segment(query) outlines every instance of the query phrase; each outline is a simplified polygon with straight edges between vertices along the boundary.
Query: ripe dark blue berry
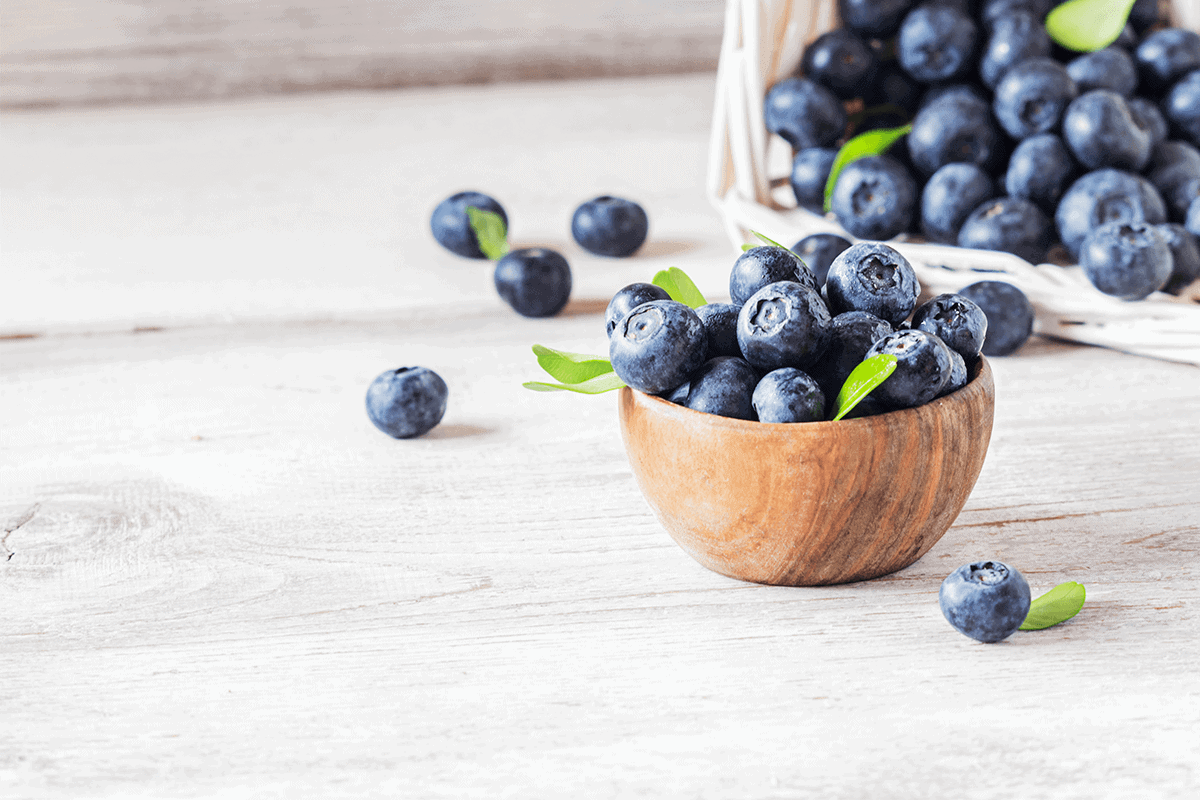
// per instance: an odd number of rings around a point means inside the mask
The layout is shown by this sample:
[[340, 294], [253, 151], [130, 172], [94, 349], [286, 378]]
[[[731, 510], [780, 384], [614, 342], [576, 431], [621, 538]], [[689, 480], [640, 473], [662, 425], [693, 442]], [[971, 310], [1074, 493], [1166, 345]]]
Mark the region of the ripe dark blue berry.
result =
[[834, 401], [849, 375], [863, 360], [873, 344], [893, 332], [892, 326], [887, 322], [869, 313], [858, 311], [852, 311], [839, 314], [832, 319], [829, 342], [824, 353], [814, 366], [809, 369], [809, 374], [817, 381], [830, 404]]
[[838, 0], [839, 16], [847, 27], [865, 37], [874, 38], [883, 38], [895, 33], [901, 22], [917, 0]]
[[1031, 201], [1048, 214], [1053, 213], [1061, 197], [1079, 173], [1079, 167], [1062, 139], [1056, 135], [1047, 133], [1030, 137], [1019, 143], [1011, 155], [1005, 175], [1004, 186], [1008, 195]]
[[917, 7], [906, 16], [900, 27], [898, 41], [898, 59], [903, 69], [916, 79], [923, 82], [946, 81], [965, 74], [974, 67], [979, 30], [969, 15], [951, 6], [937, 3], [927, 3]]
[[610, 338], [609, 357], [615, 373], [628, 386], [648, 394], [667, 393], [688, 381], [691, 374], [705, 362], [707, 355], [707, 335], [699, 316], [687, 305], [672, 300], [657, 300], [637, 306], [619, 322]]
[[976, 97], [973, 91], [956, 90], [942, 94], [922, 108], [913, 120], [913, 128], [907, 137], [908, 152], [915, 167], [924, 175], [931, 175], [948, 163], [963, 162], [986, 166], [996, 158], [1001, 135], [994, 123], [990, 109], [986, 102]]
[[695, 310], [704, 325], [708, 343], [708, 355], [710, 359], [721, 356], [741, 356], [737, 338], [737, 323], [740, 306], [730, 303], [717, 302], [704, 305]]
[[776, 83], [767, 93], [764, 103], [764, 118], [768, 131], [780, 135], [796, 150], [832, 145], [842, 134], [847, 124], [847, 115], [839, 99], [828, 89], [813, 81], [803, 78], [789, 78]]
[[1084, 238], [1094, 229], [1109, 222], [1162, 224], [1167, 221], [1166, 206], [1161, 196], [1151, 183], [1139, 175], [1114, 169], [1101, 169], [1087, 173], [1073, 183], [1061, 199], [1055, 213], [1055, 220], [1060, 239], [1073, 256], [1077, 257]]
[[826, 185], [837, 151], [831, 148], [808, 148], [798, 152], [793, 160], [793, 165], [789, 180], [794, 195], [799, 206], [818, 214], [823, 213], [824, 194]]
[[1162, 109], [1175, 134], [1189, 141], [1194, 145], [1200, 146], [1200, 68], [1189, 73], [1176, 83], [1163, 101]]
[[836, 314], [852, 311], [864, 311], [886, 321], [892, 325], [897, 325], [907, 318], [914, 308], [920, 289], [914, 270], [906, 258], [893, 248], [881, 243], [859, 242], [840, 254], [831, 265], [826, 284], [830, 310]]
[[1016, 10], [1012, 13], [1001, 17], [992, 24], [989, 38], [980, 61], [980, 76], [985, 86], [993, 90], [1008, 69], [1026, 59], [1051, 56], [1051, 40], [1040, 20], [1032, 14], [1022, 10]]
[[1200, 184], [1200, 151], [1187, 142], [1170, 140], [1161, 143], [1155, 147], [1152, 153], [1150, 166], [1146, 169], [1146, 176], [1167, 204], [1169, 217], [1176, 220], [1182, 220], [1193, 197], [1193, 186]]
[[1131, 97], [1127, 101], [1130, 114], [1136, 124], [1150, 139], [1152, 152], [1157, 145], [1166, 140], [1169, 134], [1168, 124], [1161, 110], [1149, 99], [1142, 97]]
[[657, 300], [670, 300], [669, 292], [656, 285], [642, 282], [638, 282], [625, 286], [612, 297], [605, 311], [606, 332], [609, 337], [622, 318], [640, 304]]
[[983, 354], [989, 356], [1006, 356], [1020, 348], [1031, 336], [1034, 320], [1034, 309], [1025, 294], [1017, 287], [1003, 281], [980, 281], [959, 290], [958, 294], [976, 304], [986, 315], [987, 327], [982, 349]]
[[480, 248], [477, 236], [471, 226], [467, 211], [467, 207], [474, 207], [500, 215], [507, 228], [507, 216], [505, 211], [496, 200], [484, 194], [474, 191], [463, 191], [455, 194], [439, 203], [431, 217], [431, 230], [436, 241], [447, 249], [463, 257], [481, 259], [487, 258]]
[[839, 175], [831, 199], [831, 207], [840, 224], [856, 238], [882, 240], [889, 239], [909, 229], [916, 210], [918, 193], [915, 180], [900, 162], [886, 155], [864, 157], [848, 164]]
[[426, 433], [440, 422], [445, 413], [449, 388], [438, 374], [424, 367], [403, 367], [384, 372], [375, 378], [367, 389], [365, 401], [367, 413], [372, 423], [381, 431], [395, 438], [412, 438]]
[[939, 605], [947, 621], [959, 632], [980, 642], [993, 643], [1005, 639], [1018, 629], [1028, 614], [1031, 603], [1031, 593], [1028, 584], [1019, 571], [999, 561], [991, 560], [960, 566], [942, 582], [939, 592]]
[[790, 281], [782, 281], [764, 286], [748, 299], [738, 315], [738, 345], [746, 360], [761, 370], [772, 370], [787, 366], [805, 369], [820, 357], [828, 343], [831, 320], [828, 310], [818, 293], [810, 287]]
[[567, 304], [572, 286], [572, 276], [568, 262], [560, 253], [544, 248], [525, 248], [510, 251], [497, 262], [494, 273], [494, 284], [501, 298], [520, 314], [527, 317], [546, 317], [555, 315]]
[[1148, 163], [1151, 146], [1149, 134], [1135, 123], [1124, 97], [1112, 91], [1097, 89], [1082, 94], [1067, 106], [1062, 125], [1063, 135], [1075, 158], [1089, 170], [1107, 167], [1139, 171]]
[[868, 87], [877, 67], [876, 57], [866, 43], [851, 31], [846, 29], [834, 29], [823, 34], [806, 47], [802, 58], [801, 69], [806, 76], [827, 88], [840, 98], [847, 99], [861, 96]]
[[970, 163], [949, 163], [939, 169], [926, 183], [921, 195], [921, 230], [930, 240], [956, 244], [959, 230], [966, 219], [980, 204], [996, 195], [996, 187], [990, 176], [980, 167]]
[[959, 294], [947, 293], [935, 297], [918, 308], [912, 317], [912, 327], [936, 335], [952, 350], [958, 353], [965, 361], [973, 363], [982, 350], [988, 324], [986, 315], [976, 303]]
[[993, 110], [1002, 127], [1012, 137], [1019, 140], [1041, 133], [1051, 132], [1058, 126], [1067, 106], [1079, 94], [1075, 83], [1062, 65], [1050, 58], [1033, 58], [1019, 63], [1008, 70], [997, 85], [993, 101]]
[[1200, 277], [1200, 241], [1181, 224], [1166, 224], [1159, 227], [1159, 231], [1171, 251], [1173, 268], [1172, 273], [1163, 291], [1176, 295], [1180, 294], [1183, 290]]
[[1180, 78], [1193, 70], [1200, 69], [1200, 34], [1183, 28], [1165, 28], [1148, 34], [1137, 47], [1134, 55], [1143, 89], [1153, 94], [1162, 95]]
[[1080, 265], [1092, 284], [1102, 292], [1127, 300], [1139, 300], [1163, 287], [1172, 274], [1173, 263], [1170, 249], [1157, 226], [1140, 223], [1126, 223], [1114, 222], [1097, 227], [1084, 239], [1080, 254]]
[[747, 362], [739, 357], [721, 356], [707, 360], [691, 377], [688, 396], [684, 404], [693, 410], [737, 419], [754, 420], [756, 416], [752, 400], [753, 393], [759, 378], [758, 372]]
[[803, 261], [814, 276], [816, 286], [824, 286], [829, 268], [835, 258], [851, 246], [851, 242], [844, 238], [835, 234], [823, 233], [818, 233], [807, 236], [800, 240], [791, 248]]
[[1125, 50], [1115, 47], [1109, 47], [1104, 49], [1080, 55], [1067, 64], [1067, 72], [1075, 82], [1080, 93], [1085, 93], [1097, 89], [1109, 90], [1127, 98], [1133, 95], [1138, 83], [1137, 71], [1132, 58]]
[[783, 248], [772, 246], [758, 246], [743, 252], [734, 263], [730, 273], [729, 286], [731, 301], [740, 307], [755, 293], [764, 286], [781, 281], [794, 281], [816, 289], [817, 285], [813, 274], [795, 255]]
[[608, 196], [600, 196], [583, 203], [574, 212], [571, 225], [572, 236], [578, 244], [590, 253], [608, 257], [627, 257], [638, 251], [648, 235], [648, 218], [644, 209], [637, 203], [626, 199]]
[[1012, 197], [1001, 197], [986, 201], [971, 212], [960, 228], [958, 238], [958, 245], [962, 247], [1009, 252], [1034, 264], [1041, 263], [1053, 241], [1054, 224], [1039, 207], [1029, 201]]
[[827, 413], [826, 399], [820, 387], [812, 377], [797, 368], [786, 367], [769, 372], [761, 379], [753, 390], [752, 401], [759, 421], [766, 423], [798, 423], [823, 420]]
[[923, 405], [939, 396], [950, 379], [953, 368], [951, 350], [936, 336], [920, 330], [900, 330], [877, 341], [868, 351], [867, 358], [880, 354], [891, 354], [897, 357], [895, 370], [873, 392], [874, 396], [891, 408], [907, 408]]

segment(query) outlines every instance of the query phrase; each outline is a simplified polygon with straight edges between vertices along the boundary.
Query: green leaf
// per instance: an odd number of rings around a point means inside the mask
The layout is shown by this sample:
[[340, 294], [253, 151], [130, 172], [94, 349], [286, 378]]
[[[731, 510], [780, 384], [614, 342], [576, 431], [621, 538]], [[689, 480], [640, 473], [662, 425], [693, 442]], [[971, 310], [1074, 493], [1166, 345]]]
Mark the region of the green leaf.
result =
[[841, 419], [865, 397], [885, 380], [896, 369], [897, 357], [892, 354], [881, 353], [866, 359], [853, 369], [838, 394], [835, 405], [834, 421]]
[[[758, 231], [751, 230], [750, 233], [762, 241], [768, 246], [778, 247], [785, 250], [791, 254], [807, 267], [806, 262], [793, 250], [771, 239]], [[742, 247], [742, 251], [745, 252], [755, 247], [755, 245], [745, 244]]]
[[690, 278], [684, 271], [676, 267], [672, 267], [668, 270], [659, 271], [652, 280], [653, 284], [665, 290], [672, 300], [683, 303], [695, 309], [708, 303]]
[[1071, 619], [1080, 611], [1084, 604], [1086, 596], [1085, 587], [1077, 582], [1065, 582], [1032, 601], [1029, 612], [1018, 630], [1039, 630], [1051, 627]]
[[1051, 38], [1063, 47], [1079, 52], [1090, 52], [1104, 48], [1116, 41], [1126, 24], [1135, 0], [1069, 0], [1050, 11], [1045, 21], [1045, 27]]
[[502, 217], [493, 212], [472, 206], [467, 206], [466, 211], [469, 219], [469, 223], [479, 243], [480, 249], [489, 260], [496, 261], [503, 257], [508, 251], [507, 232], [505, 223]]
[[750, 244], [746, 243], [748, 244], [743, 244], [741, 247], [742, 251], [745, 252], [749, 250], [754, 248], [756, 245]]
[[556, 391], [569, 391], [584, 394], [598, 394], [622, 388], [625, 384], [614, 373], [609, 372], [582, 382], [573, 384], [561, 384], [532, 381], [522, 384], [525, 388], [535, 391], [545, 392]]
[[566, 384], [579, 384], [596, 377], [613, 371], [610, 361], [602, 356], [566, 352], [535, 344], [532, 349], [540, 366], [555, 379]]
[[910, 132], [912, 128], [911, 124], [893, 128], [868, 131], [852, 138], [841, 147], [836, 156], [826, 183], [824, 198], [824, 211], [831, 211], [831, 199], [836, 182], [843, 168], [856, 159], [883, 153], [897, 140]]

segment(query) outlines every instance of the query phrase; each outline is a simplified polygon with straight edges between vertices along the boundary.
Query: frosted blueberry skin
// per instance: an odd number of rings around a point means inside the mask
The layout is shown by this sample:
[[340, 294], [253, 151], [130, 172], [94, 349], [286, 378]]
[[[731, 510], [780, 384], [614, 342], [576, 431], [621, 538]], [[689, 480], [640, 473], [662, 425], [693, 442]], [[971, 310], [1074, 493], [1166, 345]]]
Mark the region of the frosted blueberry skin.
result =
[[554, 316], [567, 304], [572, 286], [572, 275], [568, 262], [560, 253], [544, 248], [527, 248], [510, 251], [497, 262], [494, 272], [494, 285], [500, 297], [522, 316], [537, 318]]
[[1034, 319], [1034, 308], [1025, 295], [1018, 287], [1001, 281], [980, 281], [963, 288], [957, 293], [977, 305], [986, 314], [987, 328], [981, 352], [987, 356], [1007, 356], [1018, 350], [1031, 337]]
[[1008, 195], [1032, 201], [1048, 214], [1052, 214], [1065, 191], [1078, 175], [1080, 170], [1064, 141], [1055, 134], [1041, 134], [1029, 138], [1019, 143], [1011, 155], [1004, 178], [1004, 187]]
[[368, 417], [379, 430], [395, 438], [404, 439], [420, 436], [432, 429], [441, 421], [446, 410], [449, 388], [438, 374], [424, 367], [403, 367], [383, 372], [372, 381], [367, 390], [365, 400]]
[[796, 368], [785, 367], [766, 373], [753, 390], [752, 403], [759, 421], [766, 423], [799, 423], [824, 420], [828, 412], [826, 397], [817, 383], [811, 376]]
[[897, 357], [895, 369], [872, 393], [889, 408], [900, 409], [923, 405], [940, 396], [951, 376], [953, 363], [950, 350], [937, 336], [918, 330], [899, 330], [875, 342], [866, 354], [867, 359], [879, 354], [891, 354]]
[[1020, 140], [1037, 134], [1051, 132], [1058, 127], [1067, 106], [1078, 94], [1078, 89], [1064, 67], [1050, 58], [1034, 58], [1022, 62], [1009, 69], [997, 85], [993, 101], [993, 110], [1002, 128], [1013, 138]]
[[819, 294], [810, 287], [790, 281], [780, 281], [764, 287], [749, 298], [739, 311], [738, 328], [739, 347], [745, 359], [757, 369], [768, 371], [788, 366], [805, 369], [814, 363], [824, 352], [830, 336], [831, 317]]
[[981, 352], [987, 331], [987, 316], [977, 304], [962, 295], [951, 293], [945, 293], [935, 297], [918, 308], [914, 313], [911, 323], [912, 328], [936, 335], [953, 351], [960, 355], [967, 362], [973, 363]]
[[824, 286], [829, 268], [835, 258], [851, 246], [851, 241], [835, 234], [825, 233], [817, 233], [804, 237], [790, 249], [798, 255], [813, 274], [817, 286]]
[[1170, 248], [1156, 226], [1140, 223], [1110, 223], [1094, 229], [1083, 242], [1080, 254], [1080, 266], [1093, 285], [1102, 292], [1127, 300], [1140, 300], [1163, 287], [1172, 274], [1173, 264]]
[[985, 166], [990, 164], [997, 158], [1002, 136], [985, 101], [976, 98], [970, 90], [956, 86], [943, 92], [917, 112], [912, 123], [912, 130], [906, 137], [907, 148], [913, 164], [922, 175], [929, 176], [947, 164], [962, 162]]
[[1194, 145], [1200, 146], [1200, 68], [1190, 72], [1178, 81], [1169, 92], [1162, 104], [1162, 109], [1174, 134], [1189, 141]]
[[504, 222], [507, 229], [508, 219], [505, 211], [496, 200], [484, 194], [474, 191], [465, 191], [454, 194], [437, 205], [431, 216], [431, 231], [436, 241], [444, 247], [457, 255], [468, 258], [483, 259], [487, 258], [480, 248], [477, 237], [470, 225], [467, 207], [474, 207], [497, 214]]
[[830, 146], [840, 138], [846, 126], [848, 119], [840, 100], [830, 90], [811, 80], [793, 77], [778, 82], [767, 92], [764, 102], [764, 121], [769, 132], [780, 135], [796, 150]]
[[810, 148], [800, 151], [794, 156], [789, 182], [799, 206], [818, 214], [823, 214], [824, 195], [825, 187], [838, 150], [830, 148]]
[[740, 306], [730, 303], [711, 303], [695, 309], [705, 328], [708, 344], [708, 355], [710, 359], [721, 356], [731, 356], [740, 357], [741, 354], [737, 340], [737, 322]]
[[688, 395], [684, 405], [693, 410], [726, 417], [755, 421], [756, 415], [752, 400], [753, 393], [759, 378], [758, 372], [745, 360], [738, 357], [721, 356], [707, 360], [691, 377]]
[[827, 88], [840, 98], [849, 99], [862, 96], [878, 68], [876, 56], [865, 42], [848, 29], [840, 28], [824, 33], [805, 48], [800, 68], [805, 76]]
[[1015, 13], [1022, 12], [1030, 14], [1041, 23], [1057, 0], [985, 0], [979, 15], [986, 26], [993, 27], [998, 21]]
[[645, 241], [648, 234], [648, 218], [644, 209], [637, 203], [627, 199], [608, 196], [600, 196], [582, 203], [574, 212], [571, 225], [572, 236], [581, 247], [593, 254], [608, 257], [628, 257], [637, 251]]
[[1200, 151], [1187, 142], [1170, 140], [1157, 145], [1152, 152], [1150, 165], [1146, 171], [1146, 176], [1168, 205], [1168, 214], [1171, 219], [1182, 221], [1194, 195], [1194, 187], [1200, 183]]
[[940, 168], [926, 183], [921, 195], [921, 231], [928, 238], [936, 242], [956, 243], [959, 229], [970, 213], [984, 201], [997, 195], [994, 180], [980, 166], [968, 163], [950, 163]]
[[1186, 230], [1194, 236], [1200, 237], [1200, 198], [1196, 198], [1190, 204], [1185, 219], [1184, 226]]
[[1175, 295], [1179, 294], [1200, 276], [1200, 241], [1182, 225], [1170, 223], [1159, 226], [1159, 232], [1170, 249], [1172, 258], [1172, 273], [1162, 291]]
[[836, 315], [832, 320], [829, 343], [823, 355], [809, 370], [810, 376], [817, 381], [828, 401], [832, 404], [852, 370], [861, 363], [873, 344], [893, 332], [892, 325], [867, 312], [853, 311]]
[[1132, 97], [1137, 87], [1138, 79], [1137, 70], [1132, 58], [1125, 50], [1111, 46], [1103, 49], [1078, 56], [1068, 63], [1066, 67], [1068, 73], [1075, 82], [1080, 94], [1099, 89], [1109, 90], [1126, 98]]
[[613, 330], [623, 317], [640, 304], [657, 300], [670, 300], [669, 292], [656, 285], [642, 282], [637, 282], [624, 287], [614, 294], [607, 306], [605, 312], [606, 334], [611, 337]]
[[1164, 28], [1147, 35], [1138, 46], [1134, 54], [1143, 94], [1162, 95], [1178, 80], [1189, 72], [1200, 69], [1200, 34], [1183, 28]]
[[912, 223], [917, 206], [918, 191], [915, 180], [900, 162], [886, 155], [864, 157], [848, 164], [839, 175], [831, 199], [831, 208], [842, 227], [857, 238], [877, 240], [889, 239], [907, 230]]
[[1019, 571], [1001, 562], [995, 560], [978, 562], [959, 567], [942, 582], [939, 592], [939, 605], [947, 621], [959, 632], [980, 642], [993, 643], [1001, 641], [1019, 629], [1028, 614], [1031, 603], [1031, 593], [1028, 584]]
[[852, 246], [837, 257], [831, 266], [826, 281], [826, 289], [830, 311], [838, 315], [850, 311], [862, 311], [873, 315], [895, 326], [904, 321], [915, 307], [920, 288], [915, 272], [906, 258], [893, 248], [881, 243], [861, 242]]
[[945, 396], [964, 387], [968, 381], [968, 371], [965, 359], [957, 352], [951, 349], [950, 352], [952, 363], [951, 372], [946, 384], [939, 396]]
[[637, 306], [619, 322], [610, 338], [609, 357], [615, 373], [627, 385], [646, 394], [662, 394], [670, 392], [689, 380], [690, 375], [705, 362], [707, 355], [707, 335], [699, 316], [687, 305], [672, 300], [657, 300]]
[[838, 0], [839, 16], [845, 26], [865, 38], [884, 38], [896, 32], [905, 16], [915, 4], [917, 0]]
[[1007, 252], [1015, 255], [1033, 264], [1041, 263], [1053, 241], [1054, 226], [1049, 217], [1037, 206], [1029, 201], [1012, 197], [1002, 197], [986, 201], [971, 212], [960, 228], [957, 243], [960, 247]]
[[1123, 97], [1112, 91], [1097, 89], [1080, 95], [1067, 107], [1062, 124], [1063, 136], [1076, 159], [1089, 170], [1107, 167], [1140, 172], [1149, 161], [1151, 149], [1150, 135], [1135, 122]]
[[1101, 169], [1087, 173], [1073, 183], [1059, 202], [1055, 214], [1055, 220], [1060, 240], [1076, 259], [1084, 238], [1094, 229], [1108, 222], [1163, 224], [1167, 221], [1166, 205], [1160, 194], [1150, 182], [1139, 175], [1114, 169]]
[[794, 255], [783, 248], [772, 246], [758, 246], [743, 252], [735, 262], [730, 272], [729, 289], [731, 300], [735, 305], [741, 306], [754, 294], [764, 286], [781, 281], [792, 281], [800, 283], [815, 290], [817, 286], [813, 273]]
[[[1051, 40], [1041, 21], [1032, 14], [1022, 10], [1017, 10], [1012, 13], [999, 18], [993, 23], [979, 66], [981, 81], [990, 89], [994, 89], [1007, 70], [1018, 63], [1031, 58], [1051, 56]], [[1134, 69], [1130, 59], [1130, 70]]]
[[949, 5], [929, 3], [918, 6], [908, 13], [901, 24], [898, 39], [898, 59], [903, 69], [916, 80], [929, 83], [948, 80], [964, 75], [973, 68], [979, 40], [979, 28], [969, 15]]
[[1152, 101], [1142, 97], [1132, 97], [1127, 100], [1127, 105], [1131, 116], [1137, 126], [1145, 132], [1150, 139], [1152, 150], [1159, 144], [1167, 139], [1169, 132], [1168, 123], [1159, 108]]

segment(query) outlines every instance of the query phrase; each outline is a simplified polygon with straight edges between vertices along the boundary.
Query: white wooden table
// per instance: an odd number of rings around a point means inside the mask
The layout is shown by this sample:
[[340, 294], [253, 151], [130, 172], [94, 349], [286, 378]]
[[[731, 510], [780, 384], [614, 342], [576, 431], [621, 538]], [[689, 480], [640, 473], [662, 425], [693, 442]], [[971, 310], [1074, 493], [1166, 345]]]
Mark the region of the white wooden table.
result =
[[[614, 396], [536, 395], [519, 385], [538, 376], [531, 343], [599, 353], [604, 345], [602, 306], [618, 287], [678, 264], [715, 300], [735, 255], [701, 194], [713, 78], [699, 77], [327, 96], [228, 104], [7, 114], [3, 128], [0, 379], [0, 793], [4, 798], [179, 797], [648, 797], [727, 798], [1194, 797], [1200, 788], [1200, 544], [1200, 370], [1037, 339], [1013, 357], [993, 360], [998, 394], [992, 450], [957, 525], [915, 566], [875, 582], [816, 589], [751, 586], [704, 571], [670, 541], [636, 490], [619, 440]], [[515, 241], [560, 247], [575, 268], [576, 298], [560, 318], [523, 320], [494, 296], [489, 266], [441, 252], [427, 232], [427, 214], [441, 197], [467, 186], [491, 192], [509, 208]], [[1021, 568], [1037, 593], [1068, 579], [1087, 584], [1088, 604], [1071, 623], [987, 647], [954, 633], [937, 610], [938, 584], [955, 566], [991, 556]], [[372, 428], [363, 409], [364, 388], [379, 371], [421, 363], [444, 375], [452, 395], [443, 425], [419, 440], [393, 441]], [[622, 262], [589, 257], [570, 241], [567, 224], [575, 203], [605, 191], [640, 199], [653, 220], [645, 254]]]

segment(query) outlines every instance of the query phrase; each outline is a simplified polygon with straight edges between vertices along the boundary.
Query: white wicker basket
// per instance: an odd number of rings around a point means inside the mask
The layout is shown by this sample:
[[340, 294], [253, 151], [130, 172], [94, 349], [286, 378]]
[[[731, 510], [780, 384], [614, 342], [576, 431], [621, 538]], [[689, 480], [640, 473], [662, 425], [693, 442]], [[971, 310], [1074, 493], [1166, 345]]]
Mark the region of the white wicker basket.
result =
[[[787, 245], [810, 233], [829, 231], [851, 238], [832, 217], [821, 217], [795, 207], [787, 180], [790, 170], [791, 151], [785, 141], [767, 133], [763, 117], [763, 102], [767, 88], [796, 71], [806, 44], [839, 24], [835, 0], [727, 0], [724, 34], [719, 64], [707, 188], [708, 196], [723, 216], [731, 241], [738, 247], [753, 240], [752, 229]], [[1037, 310], [1036, 331], [1044, 335], [1163, 359], [1200, 365], [1200, 281], [1178, 298], [1159, 292], [1139, 302], [1125, 302], [1095, 290], [1079, 268], [1044, 264], [1035, 266], [1011, 254], [905, 241], [903, 236], [892, 243], [913, 265], [924, 288], [933, 293], [955, 291], [975, 281], [995, 278], [1014, 283], [1026, 293]], [[1175, 0], [1172, 8], [1175, 24], [1200, 29], [1200, 1]]]

